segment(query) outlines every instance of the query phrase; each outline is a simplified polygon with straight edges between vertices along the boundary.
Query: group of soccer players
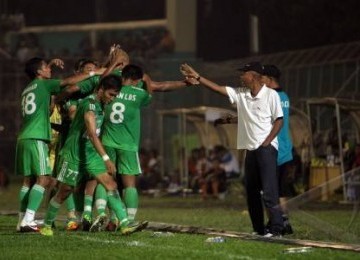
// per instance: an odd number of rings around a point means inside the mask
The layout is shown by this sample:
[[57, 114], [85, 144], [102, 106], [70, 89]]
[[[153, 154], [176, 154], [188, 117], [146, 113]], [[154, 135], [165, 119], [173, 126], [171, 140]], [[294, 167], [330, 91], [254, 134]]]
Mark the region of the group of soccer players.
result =
[[[123, 234], [130, 234], [146, 227], [147, 221], [140, 222], [134, 221], [139, 201], [136, 186], [136, 177], [141, 171], [138, 153], [140, 138], [140, 118], [141, 108], [149, 104], [154, 91], [168, 91], [199, 83], [194, 79], [187, 79], [180, 81], [155, 82], [139, 67], [130, 63], [129, 56], [118, 46], [111, 46], [107, 64], [102, 68], [96, 68], [96, 64], [90, 60], [80, 60], [74, 75], [63, 80], [51, 79], [51, 66], [64, 67], [62, 60], [55, 59], [47, 63], [43, 58], [33, 58], [26, 62], [25, 71], [31, 80], [21, 95], [23, 122], [18, 138], [16, 152], [16, 171], [25, 177], [19, 194], [20, 204], [19, 219], [17, 230], [23, 232], [38, 232], [49, 237], [53, 235], [53, 224], [62, 203], [66, 201], [68, 213], [67, 230], [76, 230], [82, 225], [83, 230], [100, 231], [106, 227], [110, 230], [119, 230]], [[42, 203], [45, 191], [56, 186], [56, 194], [51, 198], [45, 215], [44, 226], [39, 228], [35, 220], [35, 214]], [[51, 126], [60, 133], [60, 139], [54, 156], [55, 162], [52, 170], [49, 159], [49, 144], [51, 140]], [[50, 114], [61, 110], [61, 126], [55, 122], [50, 125]], [[116, 173], [120, 174], [123, 185], [122, 200], [114, 177]], [[94, 197], [97, 210], [97, 218], [92, 217]], [[110, 209], [110, 221], [105, 207]], [[53, 107], [51, 99], [56, 103]]]

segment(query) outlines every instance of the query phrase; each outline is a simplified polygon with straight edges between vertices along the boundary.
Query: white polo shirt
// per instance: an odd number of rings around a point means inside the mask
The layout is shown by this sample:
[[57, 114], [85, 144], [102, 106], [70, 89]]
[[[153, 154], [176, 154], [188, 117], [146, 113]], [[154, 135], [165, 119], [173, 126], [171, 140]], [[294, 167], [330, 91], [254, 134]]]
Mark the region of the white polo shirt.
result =
[[[255, 150], [262, 144], [271, 131], [275, 120], [280, 117], [283, 117], [283, 113], [279, 96], [276, 91], [263, 85], [256, 97], [252, 97], [250, 89], [246, 88], [239, 88], [225, 87], [231, 103], [237, 103], [238, 121], [237, 148], [240, 149]], [[278, 143], [277, 138], [274, 138], [271, 143], [278, 150]]]

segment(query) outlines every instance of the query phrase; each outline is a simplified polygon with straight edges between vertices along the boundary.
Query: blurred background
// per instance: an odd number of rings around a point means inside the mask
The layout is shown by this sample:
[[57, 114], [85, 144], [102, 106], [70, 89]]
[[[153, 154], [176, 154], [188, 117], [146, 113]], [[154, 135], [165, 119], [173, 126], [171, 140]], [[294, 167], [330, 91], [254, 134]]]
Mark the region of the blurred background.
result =
[[[34, 56], [41, 56], [48, 59], [56, 57], [64, 59], [66, 66], [64, 71], [54, 70], [54, 77], [70, 76], [75, 60], [85, 57], [92, 58], [100, 62], [104, 60], [110, 45], [118, 42], [130, 55], [131, 61], [144, 67], [145, 71], [156, 81], [181, 79], [178, 67], [184, 61], [194, 66], [200, 73], [221, 84], [237, 86], [238, 82], [237, 67], [246, 62], [254, 60], [278, 66], [282, 72], [281, 84], [292, 101], [291, 129], [297, 163], [294, 169], [300, 192], [325, 181], [324, 172], [329, 170], [336, 177], [351, 169], [355, 154], [355, 148], [359, 140], [359, 106], [360, 30], [360, 2], [356, 0], [331, 1], [327, 0], [160, 0], [96, 0], [60, 1], [0, 0], [0, 164], [3, 175], [12, 175], [14, 170], [15, 144], [21, 121], [20, 106], [20, 93], [27, 83], [23, 70], [23, 62]], [[172, 175], [180, 185], [189, 186], [189, 157], [194, 150], [203, 147], [207, 152], [220, 145], [232, 152], [239, 162], [241, 176], [243, 153], [235, 150], [236, 126], [213, 127], [212, 121], [218, 117], [236, 112], [226, 98], [215, 94], [202, 87], [190, 87], [185, 89], [169, 93], [156, 93], [151, 105], [143, 110], [142, 133], [142, 155], [144, 171], [151, 166], [149, 162], [154, 155], [160, 164], [156, 170], [159, 176]], [[329, 192], [345, 185], [346, 179], [339, 181]]]

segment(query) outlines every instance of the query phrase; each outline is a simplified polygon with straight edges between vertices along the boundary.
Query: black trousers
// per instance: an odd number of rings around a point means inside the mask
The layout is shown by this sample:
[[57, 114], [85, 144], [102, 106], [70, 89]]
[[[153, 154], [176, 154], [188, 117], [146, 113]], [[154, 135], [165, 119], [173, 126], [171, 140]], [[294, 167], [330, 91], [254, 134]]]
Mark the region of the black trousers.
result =
[[261, 146], [257, 150], [247, 151], [245, 162], [245, 184], [247, 196], [247, 201], [249, 213], [254, 231], [260, 234], [264, 234], [264, 215], [263, 204], [269, 213], [270, 227], [270, 232], [275, 233], [281, 233], [283, 226], [282, 212], [279, 203], [279, 195], [277, 171], [277, 151], [271, 144], [265, 147]]

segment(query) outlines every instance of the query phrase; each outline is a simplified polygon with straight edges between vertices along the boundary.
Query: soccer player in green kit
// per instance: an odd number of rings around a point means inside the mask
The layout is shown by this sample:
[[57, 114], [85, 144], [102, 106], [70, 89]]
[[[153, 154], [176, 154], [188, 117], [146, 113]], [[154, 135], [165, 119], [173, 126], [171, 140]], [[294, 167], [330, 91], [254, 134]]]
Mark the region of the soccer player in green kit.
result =
[[[129, 152], [133, 153], [133, 161], [127, 158], [127, 161], [123, 161], [117, 157], [117, 166], [118, 172], [122, 172], [122, 178], [125, 188], [124, 197], [126, 206], [128, 210], [129, 219], [134, 220], [138, 205], [138, 195], [135, 186], [135, 179], [136, 175], [140, 174], [141, 170], [138, 164], [137, 151], [138, 151], [140, 135], [140, 107], [135, 108], [137, 103], [132, 102], [130, 107], [136, 112], [138, 122], [127, 124], [128, 118], [134, 122], [133, 117], [125, 117], [124, 122], [121, 124], [127, 126], [122, 128], [122, 132], [126, 133], [123, 135], [119, 134], [112, 136], [122, 141], [119, 142], [132, 142], [131, 148]], [[136, 86], [138, 91], [141, 89], [143, 94], [148, 95], [154, 91], [167, 91], [182, 88], [192, 84], [198, 84], [195, 79], [190, 79], [182, 81], [170, 81], [158, 82], [152, 81], [149, 76], [140, 72], [143, 76], [137, 80]], [[122, 71], [130, 61], [128, 54], [117, 46], [112, 51], [112, 59], [116, 59], [116, 62], [112, 62], [104, 73], [113, 73], [117, 75], [122, 75], [123, 71]], [[70, 87], [65, 90], [70, 93], [76, 92], [80, 92], [81, 94], [88, 93], [94, 88], [98, 79], [94, 77]], [[104, 187], [98, 186], [96, 193], [98, 194], [96, 204], [99, 209], [99, 217], [105, 211], [106, 205], [106, 193]], [[87, 225], [91, 219], [91, 209], [92, 201], [90, 196], [86, 196], [84, 212], [83, 219], [83, 227]], [[98, 219], [94, 223], [90, 231], [95, 231], [98, 229], [97, 225]], [[131, 172], [126, 172], [130, 170], [123, 168], [125, 164], [131, 164]], [[112, 115], [116, 115], [116, 113], [121, 113], [121, 111], [115, 111]], [[144, 82], [146, 82], [146, 91], [143, 87]], [[128, 150], [129, 146], [125, 146], [123, 150]], [[133, 133], [135, 133], [139, 137], [134, 138]], [[122, 109], [119, 107], [114, 107], [114, 109]], [[122, 168], [119, 167], [123, 164]]]
[[[106, 107], [105, 112], [104, 124], [102, 131], [102, 142], [111, 160], [115, 162], [118, 173], [121, 174], [122, 181], [124, 185], [124, 198], [129, 220], [134, 220], [138, 204], [138, 198], [136, 186], [136, 176], [142, 173], [140, 165], [138, 153], [140, 138], [140, 121], [141, 123], [140, 112], [141, 108], [149, 104], [151, 100], [151, 94], [140, 86], [142, 85], [143, 72], [141, 68], [131, 64], [124, 67], [122, 71], [123, 86], [120, 92], [112, 102]], [[96, 192], [96, 201], [97, 209], [99, 214], [98, 219], [105, 215], [106, 203], [106, 191], [102, 185], [98, 185]], [[89, 231], [95, 231], [100, 230], [96, 220]]]
[[[110, 157], [116, 164], [117, 170], [121, 177], [124, 186], [123, 195], [124, 200], [127, 210], [129, 220], [134, 221], [137, 212], [139, 200], [136, 185], [136, 176], [142, 173], [138, 154], [140, 139], [141, 108], [149, 104], [151, 100], [151, 91], [165, 91], [183, 87], [188, 84], [183, 81], [153, 82], [147, 75], [145, 75], [140, 67], [131, 64], [126, 66], [122, 70], [123, 86], [120, 92], [114, 101], [106, 107], [104, 123], [101, 137], [105, 148]], [[103, 185], [98, 185], [96, 191], [96, 204], [98, 213], [100, 218], [105, 215], [106, 201], [106, 193]], [[117, 228], [117, 221], [113, 215], [107, 229], [112, 230]], [[100, 230], [95, 221], [89, 231], [96, 231]]]
[[[121, 234], [129, 234], [139, 230], [139, 225], [129, 225], [126, 210], [123, 206], [118, 192], [116, 183], [111, 175], [115, 174], [116, 170], [115, 166], [107, 154], [99, 138], [104, 115], [104, 105], [109, 103], [114, 99], [121, 89], [121, 78], [115, 75], [110, 75], [103, 78], [100, 82], [94, 94], [87, 97], [80, 102], [76, 114], [69, 131], [67, 139], [60, 153], [60, 171], [57, 179], [60, 183], [59, 189], [55, 196], [51, 199], [50, 204], [45, 217], [45, 225], [40, 231], [41, 235], [52, 236], [53, 232], [51, 227], [61, 205], [67, 197], [79, 184], [84, 177], [84, 171], [93, 177], [106, 188], [109, 206], [116, 214], [120, 221], [121, 229]], [[100, 218], [97, 224], [105, 225], [106, 218]]]
[[[98, 181], [94, 178], [90, 177], [84, 185], [83, 208], [83, 213], [81, 217], [82, 227], [83, 231], [88, 231], [92, 223], [92, 213], [93, 195]], [[64, 98], [69, 95], [76, 93], [76, 97], [79, 98], [89, 95], [94, 92], [94, 90], [99, 84], [101, 77], [97, 75], [80, 82], [75, 85], [67, 87], [63, 92], [61, 98]], [[122, 71], [113, 69], [118, 65], [123, 66], [124, 58], [124, 52], [120, 49], [112, 47], [108, 60], [108, 67], [103, 75], [109, 74], [109, 73], [120, 76]], [[78, 103], [77, 100], [71, 99], [66, 103], [69, 107], [69, 112], [71, 115], [75, 115]], [[83, 70], [90, 68], [95, 70], [94, 66], [91, 67], [86, 65], [96, 65], [89, 60], [84, 60], [80, 62]], [[69, 224], [78, 224], [73, 222], [69, 222]]]
[[[51, 95], [59, 93], [61, 88], [66, 85], [71, 85], [90, 76], [88, 74], [82, 74], [59, 80], [51, 79], [51, 65], [54, 64], [62, 68], [64, 65], [62, 61], [58, 59], [53, 60], [48, 63], [43, 58], [32, 58], [25, 63], [25, 71], [31, 81], [23, 91], [21, 96], [22, 114], [23, 118], [22, 127], [18, 136], [16, 151], [16, 172], [24, 176], [23, 183], [19, 194], [20, 202], [19, 223], [18, 221], [17, 230], [23, 232], [34, 232], [38, 231], [38, 227], [34, 221], [35, 215], [43, 199], [45, 189], [47, 188], [51, 180], [51, 171], [49, 162], [48, 147], [51, 138], [50, 121], [50, 103]], [[31, 188], [31, 182], [36, 177], [36, 182]]]

